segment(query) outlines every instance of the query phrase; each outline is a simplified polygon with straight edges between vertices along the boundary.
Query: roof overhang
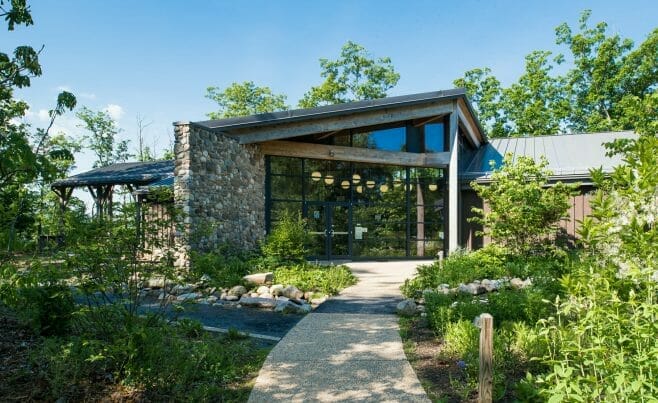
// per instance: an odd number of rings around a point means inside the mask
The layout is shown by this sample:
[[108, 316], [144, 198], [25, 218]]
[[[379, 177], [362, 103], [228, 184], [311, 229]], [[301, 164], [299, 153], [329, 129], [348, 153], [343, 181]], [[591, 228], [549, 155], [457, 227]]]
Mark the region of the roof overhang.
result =
[[235, 118], [196, 122], [189, 124], [208, 130], [236, 138], [242, 145], [277, 140], [283, 140], [316, 133], [328, 133], [362, 127], [382, 125], [403, 121], [443, 116], [453, 113], [458, 114], [460, 125], [466, 132], [467, 137], [476, 147], [487, 141], [484, 133], [463, 88], [444, 91], [438, 91], [319, 107], [307, 109], [301, 109]]

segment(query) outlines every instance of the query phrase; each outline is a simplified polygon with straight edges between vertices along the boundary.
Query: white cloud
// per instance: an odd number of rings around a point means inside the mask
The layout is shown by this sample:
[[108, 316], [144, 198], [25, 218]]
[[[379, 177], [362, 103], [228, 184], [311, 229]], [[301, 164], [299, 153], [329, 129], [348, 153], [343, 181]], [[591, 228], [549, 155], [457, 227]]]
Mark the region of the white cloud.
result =
[[118, 120], [124, 115], [124, 111], [122, 107], [120, 105], [112, 104], [108, 104], [104, 111], [108, 113], [112, 119], [117, 120]]
[[45, 109], [40, 109], [36, 115], [39, 120], [45, 122], [50, 120], [50, 118], [49, 111]]

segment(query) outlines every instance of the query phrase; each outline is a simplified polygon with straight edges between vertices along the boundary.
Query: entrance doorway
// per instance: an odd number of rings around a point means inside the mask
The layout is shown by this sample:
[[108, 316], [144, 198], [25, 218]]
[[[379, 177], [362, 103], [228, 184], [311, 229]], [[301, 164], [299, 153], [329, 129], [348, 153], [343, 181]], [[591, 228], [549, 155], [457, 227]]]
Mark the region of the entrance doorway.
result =
[[351, 254], [351, 210], [350, 203], [346, 202], [306, 202], [304, 206], [304, 212], [307, 219], [310, 238], [309, 252], [312, 257], [329, 260], [339, 258], [349, 258]]

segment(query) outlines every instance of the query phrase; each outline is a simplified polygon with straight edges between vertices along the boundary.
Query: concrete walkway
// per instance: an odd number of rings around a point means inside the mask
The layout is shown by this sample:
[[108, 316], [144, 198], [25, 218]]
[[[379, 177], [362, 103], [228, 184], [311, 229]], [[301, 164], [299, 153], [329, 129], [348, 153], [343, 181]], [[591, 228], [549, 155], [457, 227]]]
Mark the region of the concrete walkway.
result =
[[385, 401], [430, 402], [405, 355], [394, 310], [401, 297], [399, 287], [405, 279], [413, 275], [419, 261], [409, 262], [361, 262], [347, 264], [360, 279], [358, 284], [343, 291], [340, 296], [331, 299], [300, 321], [271, 351], [260, 372], [248, 402], [295, 401], [364, 401], [381, 402]]

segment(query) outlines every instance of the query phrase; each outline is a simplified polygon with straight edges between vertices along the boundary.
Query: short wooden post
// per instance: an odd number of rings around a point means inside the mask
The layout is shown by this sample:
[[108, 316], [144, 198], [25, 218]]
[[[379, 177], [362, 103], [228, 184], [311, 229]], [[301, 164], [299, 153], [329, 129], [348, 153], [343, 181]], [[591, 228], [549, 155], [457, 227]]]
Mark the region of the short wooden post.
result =
[[479, 376], [478, 403], [492, 403], [493, 375], [493, 316], [487, 313], [480, 315], [479, 323], [480, 327], [479, 362]]

